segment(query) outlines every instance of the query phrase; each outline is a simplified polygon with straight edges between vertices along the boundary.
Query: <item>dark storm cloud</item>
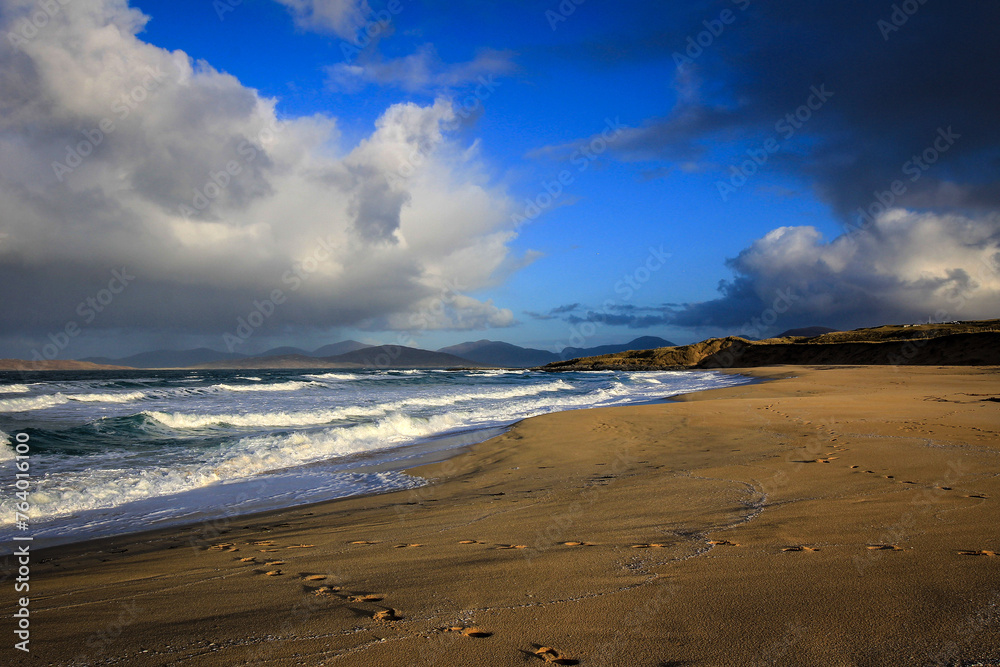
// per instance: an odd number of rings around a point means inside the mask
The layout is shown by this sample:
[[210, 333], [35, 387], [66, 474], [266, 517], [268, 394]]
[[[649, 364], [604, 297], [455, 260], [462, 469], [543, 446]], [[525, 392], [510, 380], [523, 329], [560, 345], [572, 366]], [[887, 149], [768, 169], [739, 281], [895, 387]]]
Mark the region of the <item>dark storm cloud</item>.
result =
[[[774, 125], [804, 104], [811, 88], [824, 85], [835, 94], [829, 105], [802, 125], [795, 151], [783, 151], [773, 159], [783, 169], [806, 177], [839, 214], [846, 216], [901, 177], [904, 163], [933, 145], [938, 128], [950, 128], [962, 138], [897, 204], [988, 209], [1000, 202], [1000, 180], [995, 176], [1000, 147], [1000, 125], [996, 121], [996, 109], [1000, 107], [1000, 45], [994, 27], [1000, 23], [1000, 5], [994, 2], [944, 3], [911, 1], [897, 4], [856, 0], [834, 3], [802, 3], [791, 0], [756, 0], [740, 11], [742, 3], [718, 2], [688, 10], [660, 26], [660, 37], [639, 36], [642, 53], [630, 52], [623, 43], [615, 50], [619, 57], [651, 57], [650, 49], [678, 65], [679, 102], [674, 108], [634, 129], [615, 145], [622, 155], [635, 159], [688, 159], [704, 151], [704, 144], [774, 132]], [[732, 22], [722, 26], [719, 36], [707, 35], [705, 21], [715, 26], [725, 10], [731, 12]]]

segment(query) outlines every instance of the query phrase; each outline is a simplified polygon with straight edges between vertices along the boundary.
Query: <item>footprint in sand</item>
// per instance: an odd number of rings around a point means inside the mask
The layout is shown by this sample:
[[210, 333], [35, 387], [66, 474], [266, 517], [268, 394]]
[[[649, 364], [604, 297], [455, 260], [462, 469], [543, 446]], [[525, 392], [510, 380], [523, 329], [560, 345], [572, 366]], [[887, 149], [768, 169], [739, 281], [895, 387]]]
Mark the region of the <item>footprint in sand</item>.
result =
[[383, 596], [375, 594], [359, 594], [357, 595], [352, 595], [347, 598], [349, 602], [375, 602], [383, 600], [385, 598]]
[[388, 609], [377, 612], [373, 615], [373, 619], [379, 621], [395, 621], [403, 619], [394, 609]]
[[596, 546], [596, 544], [589, 542], [570, 541], [560, 543], [566, 546], [576, 547], [583, 546]]
[[658, 543], [650, 543], [648, 544], [642, 543], [630, 545], [630, 548], [636, 549], [655, 548], [666, 548], [667, 546], [666, 544]]
[[258, 551], [262, 553], [270, 553], [279, 551], [279, 549], [259, 549]]
[[980, 494], [969, 494], [964, 497], [970, 498], [985, 499], [988, 497], [986, 495]]
[[708, 543], [713, 546], [735, 546], [737, 547], [741, 545], [728, 540], [712, 540]]
[[256, 559], [253, 557], [243, 557], [245, 558], [241, 558], [237, 559], [241, 562], [246, 563], [255, 563]]
[[532, 644], [533, 650], [532, 655], [548, 663], [562, 665], [578, 665], [579, 661], [567, 657], [561, 652], [554, 648], [537, 644]]
[[208, 550], [216, 550], [221, 551], [234, 552], [240, 550], [232, 543], [221, 543], [208, 547]]
[[272, 570], [270, 571], [265, 572], [266, 577], [267, 576], [280, 576], [284, 573], [280, 570]]
[[486, 638], [492, 636], [492, 632], [484, 630], [474, 626], [470, 627], [456, 625], [444, 628], [439, 628], [439, 632], [456, 632], [461, 634], [464, 636], [474, 638]]
[[997, 555], [997, 552], [990, 550], [962, 550], [957, 552], [959, 555], [974, 556], [988, 556], [992, 557]]
[[394, 545], [394, 548], [416, 548], [425, 546], [425, 545], [417, 543], [412, 543], [414, 544], [400, 544]]
[[274, 561], [267, 561], [263, 564], [266, 566], [271, 567], [282, 565], [286, 563], [285, 561], [280, 560], [276, 560]]
[[299, 576], [304, 580], [309, 581], [321, 581], [327, 579], [327, 575], [321, 574], [304, 574]]
[[357, 541], [353, 541], [348, 544], [355, 545], [370, 545], [377, 544], [380, 542], [374, 541], [370, 541], [361, 540]]
[[782, 549], [783, 552], [816, 552], [820, 550], [819, 548], [806, 546], [802, 545], [796, 545], [783, 548]]
[[851, 465], [850, 468], [853, 469], [857, 469], [860, 467], [857, 465]]
[[321, 586], [314, 590], [313, 589], [313, 594], [317, 596], [328, 597], [332, 597], [336, 596], [342, 598], [346, 596], [340, 594], [341, 588], [338, 586]]
[[885, 544], [872, 544], [865, 547], [869, 550], [883, 550], [902, 551], [903, 549], [897, 545]]
[[520, 549], [526, 549], [527, 545], [498, 544], [497, 544], [494, 548], [497, 550]]
[[251, 542], [249, 543], [255, 546], [265, 546], [269, 547], [271, 546], [275, 546], [275, 542], [272, 540], [264, 540], [262, 541]]
[[295, 545], [287, 546], [286, 549], [293, 549], [314, 548], [315, 546], [316, 545], [308, 544], [298, 544], [300, 545]]

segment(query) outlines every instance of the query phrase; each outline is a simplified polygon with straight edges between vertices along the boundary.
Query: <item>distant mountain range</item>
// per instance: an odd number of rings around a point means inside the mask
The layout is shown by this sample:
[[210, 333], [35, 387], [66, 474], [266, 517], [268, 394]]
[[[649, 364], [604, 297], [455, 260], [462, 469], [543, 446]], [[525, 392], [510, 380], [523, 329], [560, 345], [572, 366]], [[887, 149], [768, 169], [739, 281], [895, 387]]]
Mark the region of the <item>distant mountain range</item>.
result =
[[220, 352], [206, 348], [187, 350], [160, 350], [141, 353], [118, 359], [91, 357], [79, 360], [96, 364], [138, 368], [192, 368], [249, 369], [280, 368], [375, 368], [494, 367], [529, 368], [580, 357], [673, 346], [672, 342], [658, 337], [644, 336], [623, 344], [586, 348], [566, 347], [560, 353], [523, 347], [497, 341], [482, 340], [441, 348], [435, 352], [400, 346], [371, 346], [352, 339], [322, 346], [312, 352], [296, 347], [277, 347], [255, 355]]
[[663, 347], [671, 347], [676, 344], [658, 337], [644, 336], [624, 344], [599, 346], [591, 348], [566, 347], [559, 353], [536, 349], [522, 347], [498, 341], [482, 340], [441, 348], [438, 352], [448, 353], [491, 366], [528, 368], [576, 358]]
[[660, 337], [641, 337], [624, 344], [582, 348], [568, 347], [557, 353], [487, 340], [468, 342], [434, 351], [393, 345], [371, 346], [351, 340], [324, 346], [310, 354], [297, 347], [278, 347], [256, 356], [223, 353], [205, 348], [179, 351], [153, 351], [115, 360], [95, 357], [81, 360], [30, 361], [0, 358], [0, 370], [108, 370], [130, 368], [258, 369], [279, 368], [353, 369], [460, 368], [492, 367], [523, 368], [549, 365], [545, 370], [589, 370], [604, 369], [643, 370], [677, 368], [738, 367], [783, 364], [881, 364], [896, 363], [996, 365], [1000, 320], [891, 325], [843, 332], [823, 326], [790, 329], [769, 340], [753, 341], [738, 337], [716, 338], [680, 347]]
[[224, 360], [199, 364], [192, 367], [203, 369], [253, 369], [286, 368], [347, 369], [446, 368], [462, 368], [481, 367], [486, 365], [448, 354], [395, 345], [368, 346], [335, 356], [319, 357], [296, 354]]

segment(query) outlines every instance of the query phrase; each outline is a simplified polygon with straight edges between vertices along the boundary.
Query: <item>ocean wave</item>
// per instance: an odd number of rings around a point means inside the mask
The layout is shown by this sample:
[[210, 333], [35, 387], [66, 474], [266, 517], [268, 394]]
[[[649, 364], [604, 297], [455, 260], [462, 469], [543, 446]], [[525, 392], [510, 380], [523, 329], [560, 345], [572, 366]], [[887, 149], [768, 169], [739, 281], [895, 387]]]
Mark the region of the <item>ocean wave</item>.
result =
[[337, 373], [329, 372], [331, 373], [311, 374], [307, 374], [303, 376], [317, 380], [327, 380], [350, 381], [360, 379], [367, 376], [357, 374], [341, 373]]
[[13, 385], [0, 386], [0, 394], [22, 393], [26, 393], [30, 391], [29, 387], [24, 384], [11, 384]]
[[[38, 480], [36, 490], [29, 496], [32, 510], [29, 514], [33, 519], [44, 520], [88, 510], [112, 508], [135, 501], [188, 491], [223, 482], [249, 478], [262, 473], [318, 461], [396, 446], [453, 428], [462, 422], [461, 415], [441, 415], [423, 419], [396, 413], [378, 421], [351, 427], [337, 427], [314, 432], [298, 432], [289, 434], [245, 437], [201, 462], [159, 466], [143, 469], [97, 466], [74, 472], [54, 473]], [[0, 523], [4, 523], [9, 512], [3, 511]], [[0, 506], [6, 507], [11, 501], [5, 500]]]
[[399, 401], [395, 405], [401, 407], [407, 406], [422, 407], [436, 407], [481, 400], [499, 400], [530, 397], [545, 393], [574, 389], [572, 385], [562, 380], [544, 384], [525, 387], [499, 388], [473, 392], [465, 391], [445, 394], [437, 396], [419, 396]]
[[18, 412], [44, 409], [58, 405], [65, 404], [70, 400], [63, 395], [58, 393], [53, 395], [48, 395], [8, 399], [0, 399], [0, 412]]
[[205, 414], [174, 412], [146, 411], [142, 414], [164, 425], [174, 429], [200, 429], [220, 426], [225, 427], [282, 427], [313, 426], [325, 424], [354, 417], [369, 417], [382, 415], [388, 412], [384, 407], [355, 407], [306, 411], [279, 411], [259, 413], [231, 414]]
[[69, 400], [81, 402], [106, 403], [123, 403], [132, 402], [145, 399], [147, 394], [140, 391], [134, 391], [130, 392], [108, 393], [68, 394], [64, 396]]
[[228, 391], [236, 392], [279, 391], [294, 391], [313, 386], [317, 386], [318, 383], [310, 381], [288, 381], [286, 382], [272, 383], [257, 385], [242, 385], [220, 384], [213, 385], [213, 388]]
[[[112, 397], [111, 402], [146, 399], [168, 399], [162, 403], [146, 404], [143, 413], [130, 406], [118, 412], [138, 413], [108, 417], [108, 409], [100, 407], [102, 419], [134, 420], [145, 437], [127, 431], [125, 424], [103, 422], [93, 431], [133, 441], [154, 441], [154, 435], [169, 438], [169, 446], [134, 451], [112, 448], [102, 454], [83, 449], [65, 466], [40, 479], [31, 499], [35, 519], [74, 521], [73, 514], [87, 510], [116, 508], [124, 504], [247, 479], [266, 481], [305, 464], [398, 447], [446, 434], [502, 426], [526, 417], [554, 411], [648, 400], [678, 392], [743, 383], [745, 378], [700, 374], [623, 374], [607, 378], [572, 374], [561, 377], [535, 376], [510, 381], [482, 379], [456, 384], [449, 377], [432, 384], [425, 378], [413, 384], [400, 379], [388, 386], [347, 384], [338, 392], [276, 395], [238, 395], [234, 391], [294, 391], [310, 387], [325, 388], [320, 376], [383, 377], [388, 374], [322, 373], [306, 381], [275, 378], [253, 385], [218, 384], [218, 375], [195, 387], [150, 388], [145, 391], [83, 394], [68, 393], [0, 399], [0, 410], [12, 411], [44, 408], [89, 396], [92, 403]], [[244, 433], [177, 433], [182, 430], [244, 428]], [[9, 436], [0, 432], [0, 460], [10, 455]], [[8, 495], [0, 506], [0, 524], [9, 521]]]
[[0, 429], [0, 462], [12, 460], [15, 458], [15, 454], [12, 441], [10, 436]]

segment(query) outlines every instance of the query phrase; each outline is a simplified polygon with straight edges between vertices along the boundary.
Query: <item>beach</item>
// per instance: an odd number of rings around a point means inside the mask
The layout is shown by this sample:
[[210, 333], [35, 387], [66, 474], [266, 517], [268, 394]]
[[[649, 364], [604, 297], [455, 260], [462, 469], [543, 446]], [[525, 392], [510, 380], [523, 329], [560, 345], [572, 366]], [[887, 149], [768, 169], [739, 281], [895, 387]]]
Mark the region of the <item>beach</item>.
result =
[[[451, 458], [409, 471], [433, 482], [415, 489], [353, 498], [32, 552], [30, 568], [30, 655], [9, 649], [22, 664], [233, 665], [542, 665], [1000, 665], [1000, 529], [996, 502], [1000, 501], [1000, 369], [995, 367], [783, 366], [739, 370], [766, 382], [693, 393], [663, 403], [559, 412], [526, 419], [492, 440], [464, 448]], [[13, 613], [13, 594], [4, 597], [5, 614]]]

